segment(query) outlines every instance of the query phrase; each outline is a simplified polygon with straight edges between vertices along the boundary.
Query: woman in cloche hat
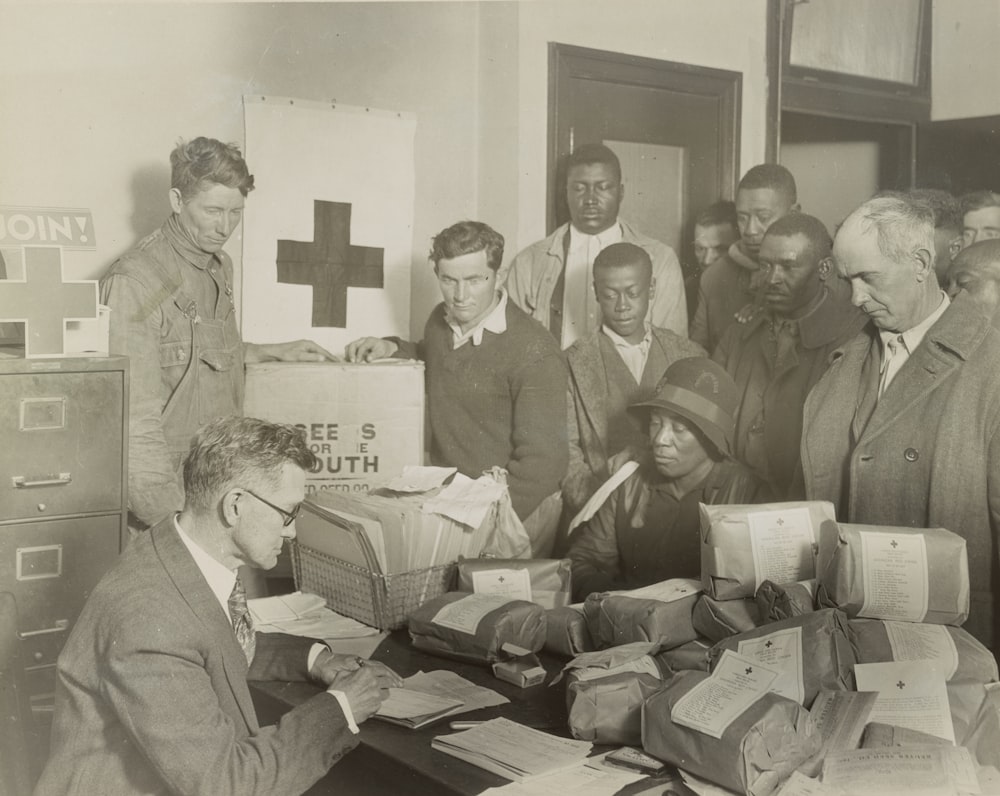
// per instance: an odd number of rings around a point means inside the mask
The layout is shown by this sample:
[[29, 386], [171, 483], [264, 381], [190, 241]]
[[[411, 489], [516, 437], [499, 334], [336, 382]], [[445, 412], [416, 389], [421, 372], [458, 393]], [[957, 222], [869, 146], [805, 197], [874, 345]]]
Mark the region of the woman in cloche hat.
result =
[[574, 598], [581, 600], [594, 591], [636, 588], [673, 577], [700, 578], [699, 504], [741, 504], [765, 502], [772, 497], [763, 480], [730, 456], [738, 398], [736, 384], [721, 366], [704, 357], [690, 357], [673, 362], [661, 379], [652, 398], [629, 407], [647, 421], [650, 448], [637, 470], [615, 489], [593, 517], [573, 533], [567, 555], [571, 559]]

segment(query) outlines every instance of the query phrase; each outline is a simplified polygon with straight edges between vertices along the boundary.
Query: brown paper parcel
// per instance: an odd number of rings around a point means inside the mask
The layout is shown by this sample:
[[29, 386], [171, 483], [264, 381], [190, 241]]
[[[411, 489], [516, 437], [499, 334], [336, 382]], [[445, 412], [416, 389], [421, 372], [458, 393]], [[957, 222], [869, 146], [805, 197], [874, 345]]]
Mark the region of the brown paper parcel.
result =
[[[968, 680], [983, 683], [998, 681], [998, 669], [996, 660], [991, 652], [980, 642], [962, 628], [945, 625], [940, 627], [950, 636], [955, 648], [958, 665], [955, 671], [947, 680], [952, 681]], [[889, 662], [895, 660], [886, 627], [885, 622], [881, 620], [859, 618], [848, 621], [848, 635], [855, 653], [857, 663], [868, 663]]]
[[704, 593], [694, 607], [692, 615], [692, 624], [699, 634], [715, 643], [736, 634], [752, 630], [760, 625], [757, 603], [751, 599], [728, 600], [722, 601], [713, 599]]
[[[817, 567], [817, 607], [840, 607], [851, 618], [857, 617], [865, 604], [862, 545], [860, 533], [890, 533], [900, 537], [924, 536], [926, 548], [927, 578], [927, 610], [922, 622], [960, 626], [968, 618], [970, 594], [966, 542], [960, 536], [942, 528], [929, 529], [838, 523], [830, 521], [820, 528], [820, 546]], [[866, 614], [867, 618], [895, 619], [900, 617]]]
[[[818, 611], [767, 625], [748, 632], [730, 637], [716, 644], [709, 653], [711, 668], [715, 666], [725, 649], [737, 652], [741, 642], [765, 638], [775, 633], [794, 628], [801, 628], [801, 662], [803, 697], [804, 707], [810, 707], [820, 690], [854, 690], [853, 666], [857, 663], [848, 637], [846, 615], [832, 608]], [[774, 661], [761, 659], [762, 664], [784, 671], [786, 663], [780, 660]], [[751, 657], [746, 651], [739, 653]]]
[[951, 681], [946, 684], [956, 744], [967, 747], [979, 765], [1000, 767], [1000, 686], [966, 681]]
[[[701, 557], [702, 585], [707, 594], [717, 600], [727, 600], [754, 597], [758, 583], [751, 540], [749, 515], [757, 513], [794, 510], [804, 508], [808, 510], [815, 542], [818, 538], [820, 526], [824, 521], [836, 519], [833, 503], [825, 501], [793, 501], [754, 505], [700, 505], [701, 529]], [[803, 551], [804, 564], [797, 572], [789, 573], [785, 580], [804, 580], [814, 577], [815, 562], [814, 555], [808, 555]], [[759, 580], [767, 579], [766, 573]]]
[[701, 672], [685, 671], [677, 674], [659, 691], [648, 699], [642, 709], [642, 746], [645, 751], [662, 760], [722, 786], [750, 796], [769, 796], [792, 772], [801, 767], [815, 765], [821, 748], [822, 738], [807, 711], [793, 701], [772, 693], [765, 694], [752, 704], [729, 725], [721, 739], [671, 722], [670, 715], [678, 700], [710, 675]]
[[663, 680], [648, 673], [623, 672], [600, 678], [579, 680], [571, 673], [567, 685], [567, 701], [569, 729], [574, 738], [601, 744], [630, 745], [634, 746], [641, 743], [641, 711], [643, 703], [663, 686]]
[[641, 599], [607, 593], [595, 593], [587, 596], [584, 605], [584, 612], [592, 639], [598, 649], [634, 642], [647, 641], [657, 643], [664, 649], [676, 647], [695, 639], [697, 634], [692, 625], [692, 611], [699, 594], [694, 593], [669, 602], [647, 599]]
[[570, 657], [596, 649], [595, 645], [592, 639], [582, 607], [567, 606], [546, 611], [546, 625], [547, 629], [545, 645], [546, 651], [563, 656]]
[[538, 652], [544, 644], [546, 635], [545, 611], [534, 603], [519, 600], [511, 601], [489, 612], [479, 622], [473, 635], [436, 624], [432, 620], [443, 607], [470, 596], [466, 593], [450, 592], [428, 601], [416, 609], [409, 617], [409, 632], [413, 646], [426, 652], [473, 663], [490, 664], [508, 657], [500, 648], [506, 644], [512, 644], [532, 652]]
[[531, 600], [546, 609], [551, 609], [566, 606], [570, 603], [571, 591], [571, 563], [569, 559], [507, 559], [485, 558], [460, 558], [458, 562], [458, 591], [474, 592], [474, 573], [495, 570], [526, 570], [530, 580]]
[[680, 646], [659, 652], [654, 656], [661, 668], [672, 674], [684, 670], [690, 670], [709, 671], [709, 660], [708, 655], [711, 645], [708, 639], [699, 638]]
[[759, 613], [760, 625], [805, 614], [815, 610], [815, 597], [816, 585], [815, 580], [778, 584], [766, 579], [761, 584], [755, 597]]

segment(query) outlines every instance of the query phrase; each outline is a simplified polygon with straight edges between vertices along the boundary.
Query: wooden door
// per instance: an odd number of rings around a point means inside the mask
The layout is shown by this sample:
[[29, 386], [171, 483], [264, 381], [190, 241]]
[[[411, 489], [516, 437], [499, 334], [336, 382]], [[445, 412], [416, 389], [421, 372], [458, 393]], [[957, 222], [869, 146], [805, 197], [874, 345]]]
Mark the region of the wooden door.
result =
[[742, 75], [738, 73], [560, 44], [550, 44], [550, 114], [549, 135], [548, 232], [569, 219], [565, 198], [565, 159], [577, 147], [586, 143], [605, 143], [620, 158], [626, 190], [621, 215], [646, 233], [670, 245], [680, 254], [688, 245], [693, 215], [716, 200], [733, 197], [738, 174], [739, 122]]

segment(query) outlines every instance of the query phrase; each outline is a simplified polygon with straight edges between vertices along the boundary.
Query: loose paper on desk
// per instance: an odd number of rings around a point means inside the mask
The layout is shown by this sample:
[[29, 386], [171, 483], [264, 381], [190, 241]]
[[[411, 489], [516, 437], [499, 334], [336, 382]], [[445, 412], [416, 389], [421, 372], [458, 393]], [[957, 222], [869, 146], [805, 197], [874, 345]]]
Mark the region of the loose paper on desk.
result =
[[471, 528], [478, 528], [485, 520], [494, 503], [500, 499], [508, 488], [488, 475], [472, 480], [457, 472], [452, 483], [442, 489], [440, 493], [424, 502], [422, 509], [424, 513], [438, 513]]
[[429, 672], [419, 672], [404, 679], [404, 687], [411, 690], [440, 696], [451, 697], [462, 701], [464, 706], [461, 712], [466, 712], [508, 703], [508, 699], [494, 690], [474, 684], [452, 671], [443, 669]]
[[573, 794], [573, 796], [611, 796], [627, 786], [644, 778], [643, 774], [605, 768], [596, 768], [590, 765], [591, 758], [561, 772], [541, 776], [521, 782], [513, 782], [501, 787], [485, 789], [479, 796], [552, 796], [552, 794]]
[[465, 633], [474, 635], [480, 621], [489, 613], [505, 605], [511, 600], [507, 597], [502, 595], [478, 594], [471, 594], [463, 598], [442, 607], [431, 621], [435, 624]]
[[674, 706], [670, 716], [673, 722], [721, 739], [728, 726], [750, 705], [770, 690], [771, 686], [778, 676], [778, 671], [729, 650], [725, 650], [711, 675], [682, 696]]
[[780, 584], [815, 578], [813, 551], [815, 535], [808, 508], [800, 507], [783, 510], [749, 512], [747, 516], [755, 573], [755, 591], [765, 579]]
[[827, 756], [824, 761], [822, 778], [825, 783], [839, 787], [852, 794], [877, 793], [905, 793], [913, 791], [925, 796], [931, 794], [953, 795], [959, 793], [981, 793], [975, 764], [968, 749], [961, 747], [935, 746], [912, 746], [874, 749], [862, 749], [837, 753]]
[[673, 578], [631, 590], [612, 591], [610, 594], [629, 597], [635, 599], [646, 599], [664, 602], [671, 602], [700, 593], [702, 588], [700, 579], [680, 578]]
[[821, 735], [823, 742], [822, 755], [836, 752], [856, 749], [859, 745], [878, 695], [876, 692], [864, 691], [857, 692], [834, 690], [821, 690], [817, 696], [810, 710], [810, 715]]
[[858, 615], [864, 617], [922, 622], [928, 610], [928, 567], [925, 538], [919, 534], [897, 534], [881, 532], [860, 531], [862, 550], [862, 572], [864, 588], [864, 601]]
[[472, 572], [472, 582], [474, 592], [478, 593], [504, 595], [511, 600], [522, 600], [532, 602], [532, 596], [530, 574], [526, 569], [507, 569], [500, 568]]
[[933, 660], [948, 681], [955, 673], [958, 666], [958, 655], [954, 640], [947, 627], [943, 625], [893, 621], [884, 621], [885, 628], [895, 661], [916, 660]]
[[389, 688], [388, 693], [375, 714], [379, 718], [413, 728], [418, 728], [440, 718], [464, 711], [465, 707], [460, 700], [403, 688]]
[[772, 668], [779, 672], [778, 676], [771, 686], [771, 691], [802, 704], [805, 697], [803, 675], [802, 627], [795, 627], [778, 631], [753, 639], [738, 642], [737, 651], [740, 655]]
[[457, 472], [457, 468], [451, 467], [417, 466], [408, 465], [403, 467], [401, 475], [392, 479], [384, 485], [384, 488], [395, 492], [412, 493], [422, 493], [440, 487], [446, 480]]
[[326, 608], [324, 599], [316, 595], [296, 592], [288, 595], [251, 599], [247, 601], [256, 629], [261, 632], [281, 632], [293, 635], [325, 639], [354, 638], [378, 635], [378, 630]]
[[875, 691], [879, 694], [870, 716], [870, 721], [899, 726], [927, 733], [947, 740], [954, 744], [955, 739], [944, 675], [935, 666], [933, 661], [919, 660], [912, 661], [860, 664], [855, 665], [856, 688], [860, 691]]

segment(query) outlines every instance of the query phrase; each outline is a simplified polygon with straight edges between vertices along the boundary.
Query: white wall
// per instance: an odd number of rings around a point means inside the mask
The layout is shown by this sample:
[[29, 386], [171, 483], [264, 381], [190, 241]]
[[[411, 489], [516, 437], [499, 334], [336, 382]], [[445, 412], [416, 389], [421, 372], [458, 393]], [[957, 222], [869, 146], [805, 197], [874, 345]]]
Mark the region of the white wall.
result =
[[996, 63], [1000, 48], [1000, 4], [995, 0], [933, 0], [932, 47], [932, 120], [939, 120], [996, 115], [1000, 114], [1000, 94], [996, 73]]

